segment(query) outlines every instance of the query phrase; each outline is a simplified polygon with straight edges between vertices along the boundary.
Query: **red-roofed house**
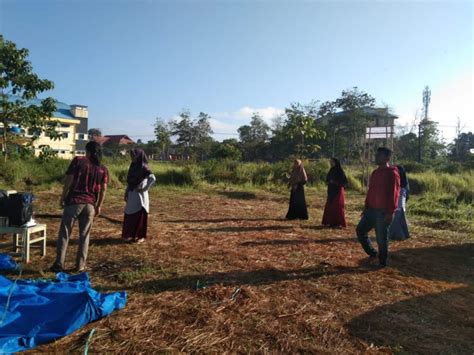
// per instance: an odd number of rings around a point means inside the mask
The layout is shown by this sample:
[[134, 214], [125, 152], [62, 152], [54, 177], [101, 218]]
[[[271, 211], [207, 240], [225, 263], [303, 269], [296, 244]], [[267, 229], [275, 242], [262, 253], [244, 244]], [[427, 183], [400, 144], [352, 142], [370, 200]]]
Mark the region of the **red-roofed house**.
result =
[[126, 135], [107, 135], [103, 136], [95, 136], [93, 137], [96, 142], [100, 144], [105, 146], [110, 145], [127, 145], [136, 143], [131, 139], [131, 138]]

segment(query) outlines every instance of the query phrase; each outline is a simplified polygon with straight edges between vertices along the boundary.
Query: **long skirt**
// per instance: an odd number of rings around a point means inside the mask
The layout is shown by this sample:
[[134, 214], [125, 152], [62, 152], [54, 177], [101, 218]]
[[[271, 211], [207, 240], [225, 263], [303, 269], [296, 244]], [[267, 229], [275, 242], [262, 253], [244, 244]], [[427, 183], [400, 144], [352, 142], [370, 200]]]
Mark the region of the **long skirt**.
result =
[[344, 187], [340, 187], [338, 195], [333, 197], [330, 201], [329, 196], [328, 196], [325, 207], [323, 215], [322, 224], [327, 226], [334, 227], [346, 227], [345, 212], [345, 196]]
[[296, 189], [292, 189], [291, 191], [289, 209], [285, 218], [291, 220], [294, 219], [299, 219], [308, 220], [308, 215], [307, 208], [305, 199], [304, 186], [299, 184]]
[[148, 213], [143, 207], [141, 210], [135, 213], [131, 214], [124, 214], [124, 219], [122, 231], [122, 238], [129, 240], [136, 241], [140, 239], [143, 239], [147, 237], [147, 225]]
[[407, 221], [405, 212], [406, 210], [406, 200], [407, 192], [405, 188], [401, 188], [400, 193], [399, 201], [398, 202], [398, 206], [395, 212], [393, 221], [389, 228], [389, 232], [388, 235], [391, 240], [404, 240], [410, 237], [408, 229]]

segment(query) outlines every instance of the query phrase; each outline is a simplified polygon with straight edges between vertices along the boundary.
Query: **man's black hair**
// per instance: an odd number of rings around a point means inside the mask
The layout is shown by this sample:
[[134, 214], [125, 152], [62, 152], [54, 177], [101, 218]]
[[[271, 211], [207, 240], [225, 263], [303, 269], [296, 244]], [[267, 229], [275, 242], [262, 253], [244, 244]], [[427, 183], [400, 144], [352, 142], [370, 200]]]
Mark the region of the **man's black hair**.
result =
[[377, 153], [382, 153], [385, 157], [390, 158], [392, 154], [392, 152], [389, 148], [385, 147], [381, 147], [377, 148]]
[[102, 153], [102, 148], [100, 144], [94, 141], [89, 141], [86, 145], [85, 150], [86, 148], [86, 152], [90, 153], [90, 158], [94, 165], [100, 166], [101, 165]]

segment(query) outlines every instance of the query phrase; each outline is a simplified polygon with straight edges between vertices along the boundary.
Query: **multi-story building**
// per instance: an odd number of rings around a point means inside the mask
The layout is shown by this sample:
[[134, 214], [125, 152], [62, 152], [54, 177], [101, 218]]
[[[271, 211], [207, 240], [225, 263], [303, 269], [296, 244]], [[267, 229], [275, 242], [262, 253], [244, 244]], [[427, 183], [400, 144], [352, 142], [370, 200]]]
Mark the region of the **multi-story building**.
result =
[[[69, 105], [58, 101], [56, 105], [56, 110], [50, 119], [59, 123], [57, 131], [61, 133], [61, 139], [52, 140], [44, 131], [38, 135], [31, 129], [26, 130], [20, 129], [25, 138], [30, 139], [37, 137], [34, 141], [35, 154], [39, 154], [43, 146], [48, 146], [57, 153], [58, 157], [68, 159], [78, 155], [85, 155], [85, 146], [88, 140], [88, 111], [87, 106], [81, 105]], [[32, 100], [28, 103], [34, 105], [41, 105], [40, 100]]]

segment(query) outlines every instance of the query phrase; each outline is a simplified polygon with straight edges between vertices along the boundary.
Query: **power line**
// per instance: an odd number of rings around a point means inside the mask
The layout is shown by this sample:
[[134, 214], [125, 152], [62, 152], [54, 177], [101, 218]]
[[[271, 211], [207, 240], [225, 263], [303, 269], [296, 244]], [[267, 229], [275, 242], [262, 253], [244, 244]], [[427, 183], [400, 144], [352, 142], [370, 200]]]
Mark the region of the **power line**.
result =
[[[145, 134], [135, 134], [133, 135], [127, 134], [128, 137], [155, 137], [155, 135]], [[210, 135], [226, 135], [239, 136], [239, 134], [235, 133], [216, 132], [215, 132]]]

